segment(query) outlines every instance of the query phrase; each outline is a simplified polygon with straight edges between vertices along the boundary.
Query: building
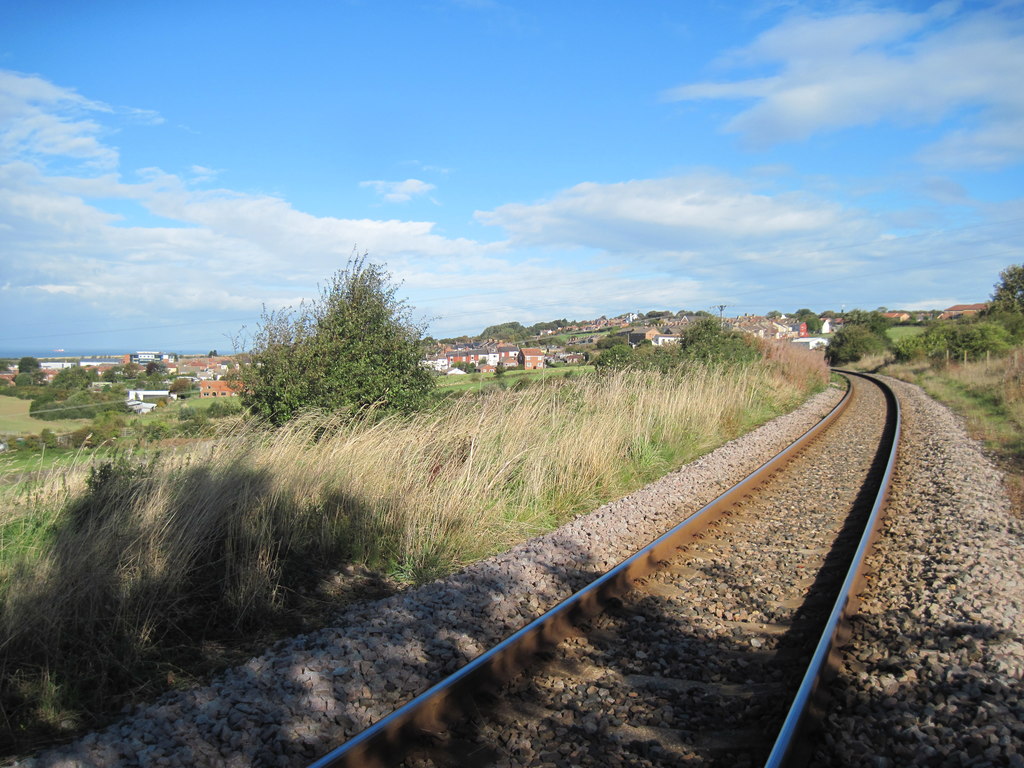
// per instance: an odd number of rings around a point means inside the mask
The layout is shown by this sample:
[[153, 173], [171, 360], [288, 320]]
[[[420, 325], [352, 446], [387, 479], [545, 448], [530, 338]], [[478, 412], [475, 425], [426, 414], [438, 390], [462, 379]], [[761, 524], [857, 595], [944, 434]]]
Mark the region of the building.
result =
[[234, 396], [238, 396], [239, 383], [222, 380], [204, 380], [199, 383], [200, 398]]
[[177, 355], [155, 351], [138, 351], [129, 355], [129, 360], [125, 361], [144, 366], [152, 362], [161, 362], [167, 364], [177, 362]]
[[525, 370], [532, 370], [544, 368], [544, 355], [543, 351], [537, 348], [521, 348], [519, 352], [517, 360], [518, 364]]
[[939, 319], [951, 319], [966, 316], [972, 316], [984, 311], [988, 308], [988, 303], [980, 303], [978, 304], [962, 304], [949, 307], [940, 314]]

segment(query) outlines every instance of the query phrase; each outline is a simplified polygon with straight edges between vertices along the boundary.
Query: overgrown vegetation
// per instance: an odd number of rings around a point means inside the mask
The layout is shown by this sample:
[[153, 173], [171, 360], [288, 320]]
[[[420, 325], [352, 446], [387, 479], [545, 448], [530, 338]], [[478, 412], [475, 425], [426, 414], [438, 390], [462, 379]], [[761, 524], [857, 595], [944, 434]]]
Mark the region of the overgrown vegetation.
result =
[[920, 385], [933, 397], [949, 406], [964, 418], [966, 426], [973, 437], [982, 441], [1006, 473], [1007, 486], [1017, 510], [1024, 509], [1024, 348], [1018, 347], [1008, 355], [987, 359], [983, 357], [967, 363], [923, 358], [908, 362], [892, 363], [881, 368], [881, 372]]
[[1024, 266], [1013, 265], [1001, 272], [999, 282], [995, 285], [990, 309], [979, 317], [934, 323], [919, 334], [898, 339], [891, 354], [884, 359], [860, 360], [862, 365], [920, 385], [931, 395], [963, 416], [971, 435], [981, 440], [1006, 472], [1008, 489], [1017, 510], [1024, 508], [1024, 345]]
[[56, 470], [1, 496], [0, 686], [8, 747], [100, 721], [134, 695], [151, 694], [183, 674], [180, 648], [285, 621], [302, 590], [315, 592], [318, 581], [341, 562], [363, 562], [411, 581], [426, 580], [549, 528], [610, 498], [621, 495], [791, 407], [828, 380], [820, 354], [773, 345], [750, 364], [691, 364], [670, 373], [631, 371], [577, 377], [459, 396], [408, 417], [397, 413], [369, 420], [309, 411], [276, 428], [254, 420], [238, 422], [220, 438], [185, 451], [141, 459], [128, 455], [107, 459], [88, 472]]
[[395, 297], [397, 287], [391, 284], [389, 274], [380, 266], [366, 261], [364, 257], [353, 257], [345, 270], [337, 272], [322, 289], [318, 299], [294, 309], [265, 313], [253, 341], [250, 364], [241, 367], [242, 401], [253, 414], [279, 425], [311, 408], [360, 414], [372, 409], [379, 412], [395, 411], [409, 413], [422, 405], [433, 384], [433, 376], [419, 364], [423, 351], [423, 329], [411, 320], [409, 307]]
[[881, 354], [890, 348], [890, 340], [885, 331], [894, 324], [877, 311], [867, 312], [856, 309], [844, 315], [844, 323], [841, 329], [835, 333], [828, 346], [827, 357], [831, 365], [840, 366], [855, 362], [866, 356]]
[[610, 339], [595, 364], [599, 371], [620, 370], [630, 369], [666, 372], [680, 369], [689, 365], [728, 362], [735, 365], [748, 364], [759, 357], [758, 341], [754, 337], [724, 328], [720, 320], [712, 317], [703, 317], [687, 330], [679, 342], [657, 347], [649, 342], [643, 343], [634, 348], [628, 344]]

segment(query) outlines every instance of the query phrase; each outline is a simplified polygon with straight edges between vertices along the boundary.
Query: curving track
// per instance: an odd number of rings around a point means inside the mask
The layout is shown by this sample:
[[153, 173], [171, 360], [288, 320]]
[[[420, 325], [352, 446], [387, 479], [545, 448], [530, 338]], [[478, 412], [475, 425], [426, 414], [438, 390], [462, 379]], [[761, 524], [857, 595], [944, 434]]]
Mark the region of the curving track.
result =
[[[849, 562], [869, 546], [864, 526], [880, 512], [879, 481], [891, 466], [899, 414], [892, 397], [879, 385], [855, 378], [851, 397], [831, 428], [801, 441], [798, 447], [711, 504], [581, 593], [462, 670], [456, 676], [318, 762], [314, 766], [389, 764], [412, 746], [407, 765], [676, 765], [682, 762], [716, 765], [782, 764], [793, 740], [800, 742], [798, 726], [829, 655], [829, 642], [842, 624], [836, 596], [854, 589], [859, 577]], [[528, 658], [539, 652], [552, 660], [502, 688], [498, 698], [478, 695], [480, 690], [515, 675]], [[443, 725], [462, 711], [470, 715], [444, 734]], [[574, 623], [581, 630], [548, 654]], [[799, 705], [787, 718], [787, 708], [796, 695]], [[434, 739], [415, 739], [425, 731], [437, 734]]]

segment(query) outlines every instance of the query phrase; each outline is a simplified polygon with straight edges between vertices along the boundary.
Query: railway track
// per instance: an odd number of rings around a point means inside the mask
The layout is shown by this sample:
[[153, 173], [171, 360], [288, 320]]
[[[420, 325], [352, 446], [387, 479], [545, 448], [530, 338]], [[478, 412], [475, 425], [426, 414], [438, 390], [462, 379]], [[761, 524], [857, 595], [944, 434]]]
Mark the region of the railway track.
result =
[[858, 562], [868, 548], [898, 436], [898, 408], [891, 393], [872, 380], [851, 376], [851, 393], [821, 425], [744, 481], [591, 585], [390, 716], [314, 763], [313, 767], [404, 763], [411, 766], [560, 765], [780, 765], [798, 755], [801, 729], [813, 718], [814, 692], [829, 669], [860, 579]]

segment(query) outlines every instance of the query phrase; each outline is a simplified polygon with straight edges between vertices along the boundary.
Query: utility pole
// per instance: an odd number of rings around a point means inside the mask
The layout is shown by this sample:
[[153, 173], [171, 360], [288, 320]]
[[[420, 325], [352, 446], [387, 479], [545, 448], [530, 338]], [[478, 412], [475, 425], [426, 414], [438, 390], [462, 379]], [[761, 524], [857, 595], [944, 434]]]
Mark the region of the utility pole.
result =
[[720, 325], [724, 326], [724, 319], [723, 312], [727, 305], [721, 304], [716, 305], [719, 311], [720, 321]]

